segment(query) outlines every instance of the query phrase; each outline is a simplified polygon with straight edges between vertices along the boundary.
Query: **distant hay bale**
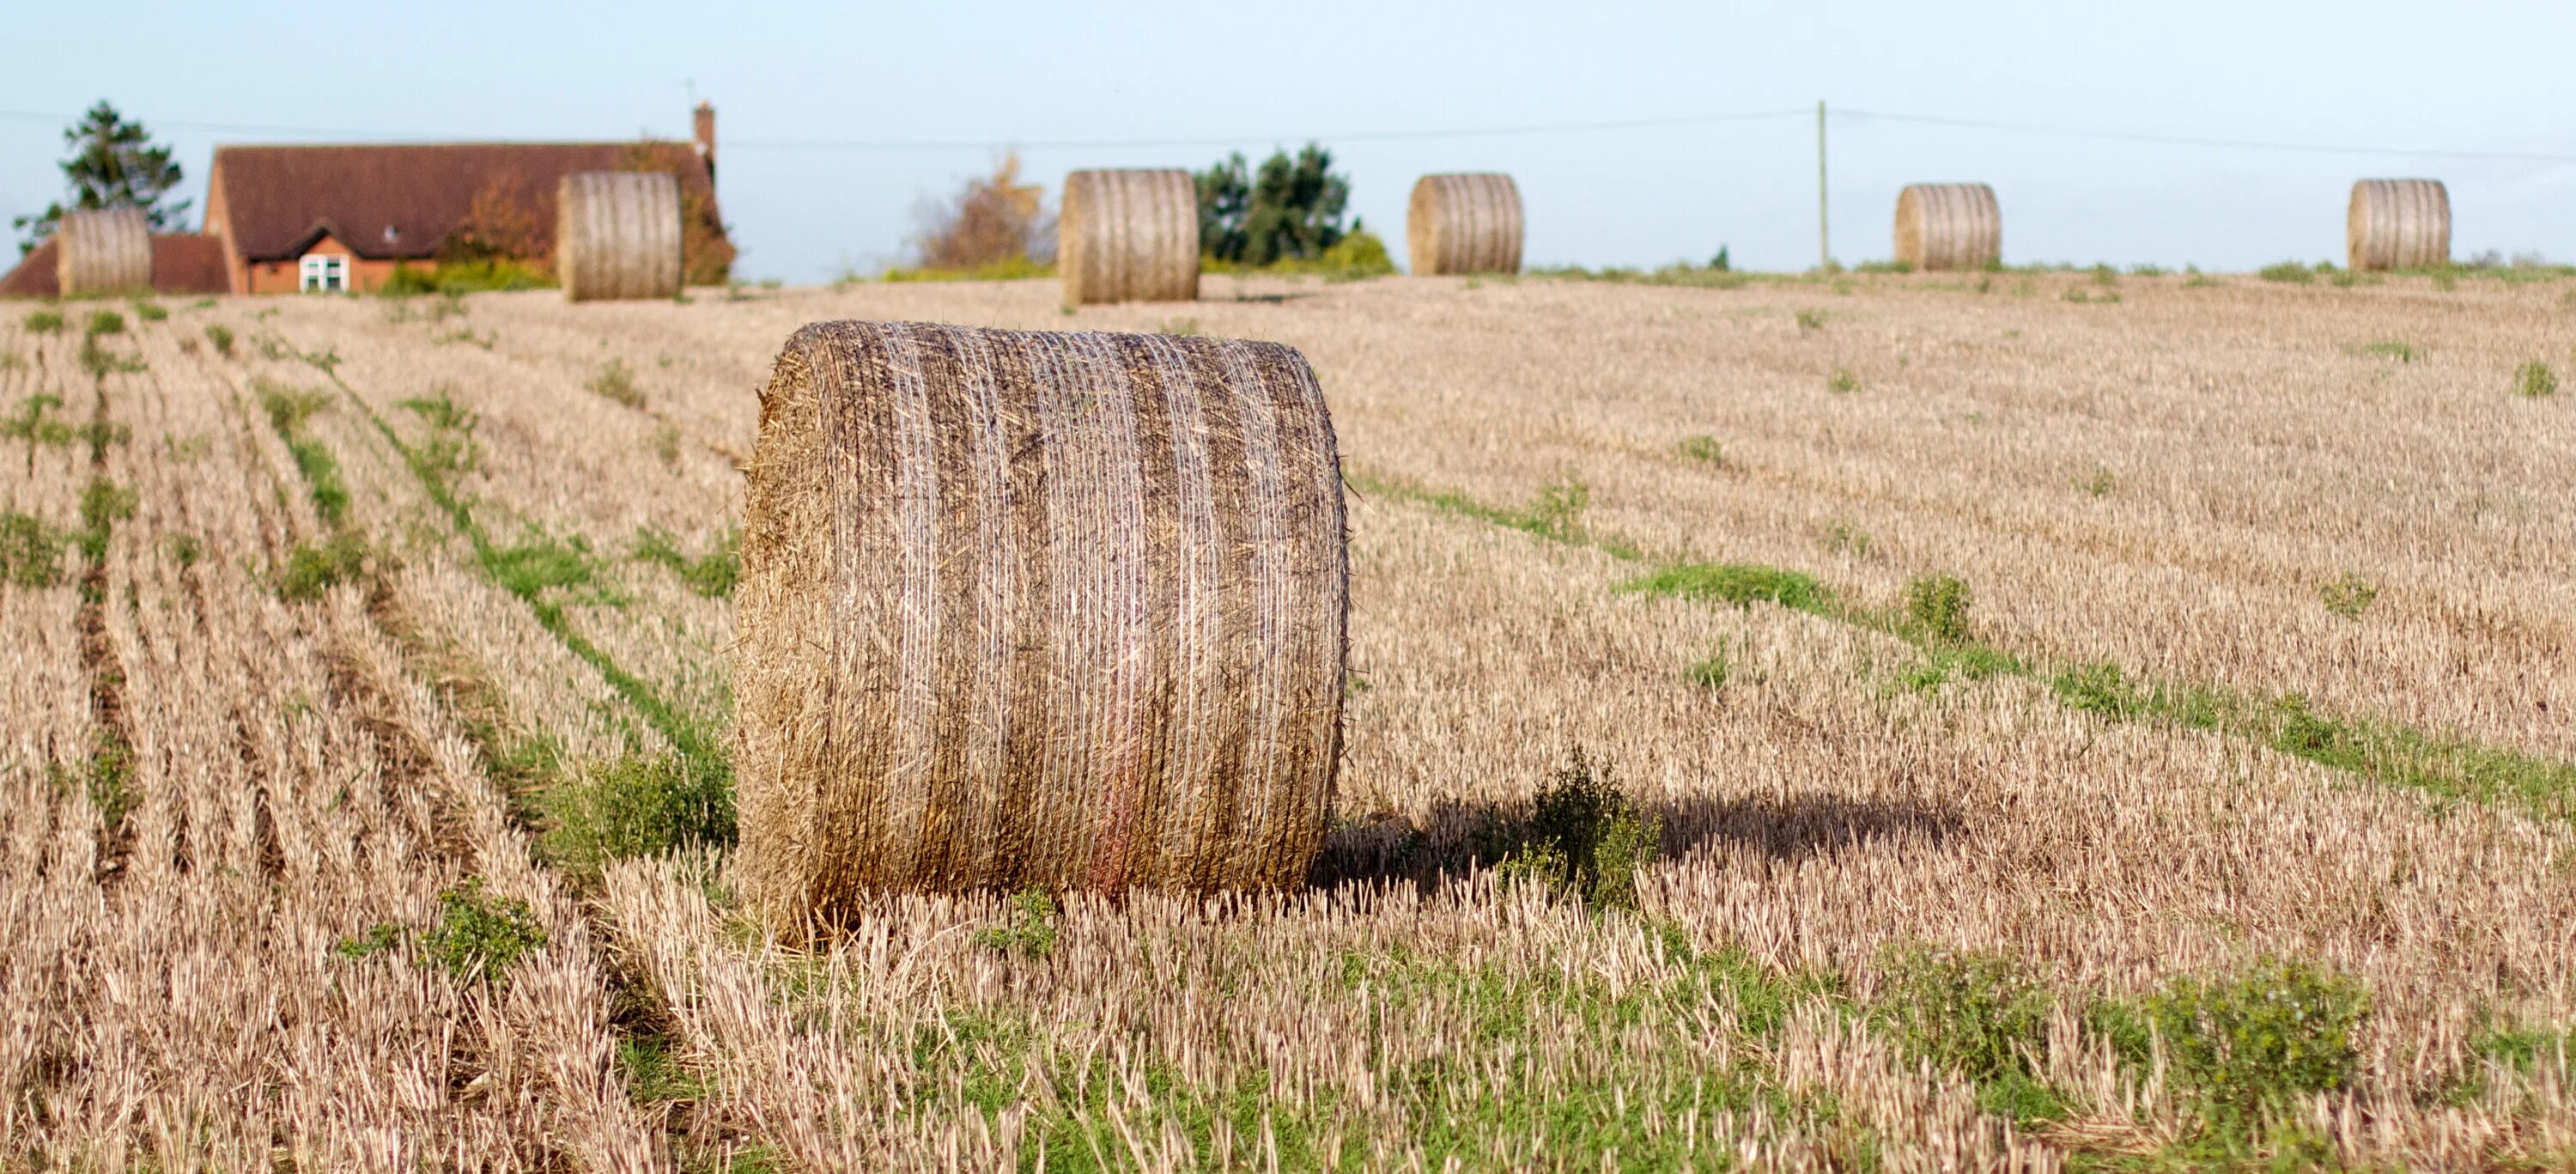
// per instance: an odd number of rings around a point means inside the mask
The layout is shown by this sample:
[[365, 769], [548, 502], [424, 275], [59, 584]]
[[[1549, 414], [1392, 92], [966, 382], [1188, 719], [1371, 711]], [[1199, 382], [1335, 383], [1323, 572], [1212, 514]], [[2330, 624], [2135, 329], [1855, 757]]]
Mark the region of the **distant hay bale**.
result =
[[1058, 256], [1064, 305], [1145, 301], [1189, 301], [1197, 299], [1200, 257], [1198, 206], [1194, 179], [1186, 170], [1078, 170], [1066, 176], [1058, 222]]
[[619, 172], [570, 173], [560, 180], [554, 256], [558, 277], [568, 301], [673, 298], [682, 288], [682, 229], [680, 195], [676, 177], [666, 172]]
[[2438, 179], [2358, 180], [2351, 189], [2347, 220], [2348, 267], [2354, 271], [2429, 268], [2449, 264], [2451, 220], [2446, 188]]
[[2000, 213], [1997, 199], [1989, 185], [1980, 184], [1922, 184], [1906, 186], [1900, 193], [1895, 218], [1895, 250], [1897, 261], [1917, 271], [1986, 269], [2000, 261]]
[[1525, 224], [1520, 196], [1510, 175], [1498, 173], [1427, 174], [1418, 180], [1408, 203], [1407, 238], [1411, 271], [1417, 275], [1515, 273], [1520, 271]]
[[1154, 335], [1018, 332], [904, 323], [832, 322], [806, 326], [788, 340], [765, 391], [748, 486], [737, 630], [735, 758], [745, 883], [781, 923], [836, 919], [868, 890], [1274, 888], [1301, 884], [1318, 846], [1340, 748], [1348, 569], [1334, 435], [1318, 385], [1299, 352], [1279, 344]]
[[139, 208], [70, 211], [63, 215], [58, 232], [57, 275], [58, 293], [65, 297], [147, 293], [153, 288], [152, 241], [149, 220]]

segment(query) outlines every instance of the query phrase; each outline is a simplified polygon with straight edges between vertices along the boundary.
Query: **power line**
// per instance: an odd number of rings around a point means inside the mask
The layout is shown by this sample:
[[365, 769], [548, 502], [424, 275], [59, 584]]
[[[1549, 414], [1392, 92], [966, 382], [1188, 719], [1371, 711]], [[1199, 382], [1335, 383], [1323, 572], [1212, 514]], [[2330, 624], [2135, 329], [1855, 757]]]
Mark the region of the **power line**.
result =
[[2033, 124], [1994, 122], [1837, 108], [1833, 113], [1838, 118], [1863, 119], [2074, 138], [2237, 149], [2252, 149], [2308, 153], [2548, 162], [2576, 162], [2576, 155], [2522, 152], [2367, 147], [2111, 131], [2098, 131]]
[[1259, 141], [1280, 142], [1302, 140], [1341, 143], [1515, 136], [1705, 125], [1803, 116], [1805, 110], [1773, 110], [1709, 115], [1429, 130], [1337, 132], [1260, 136], [1217, 136], [1147, 139], [1029, 141], [1001, 143], [990, 140], [736, 140], [726, 143], [726, 149], [826, 150], [860, 152], [885, 152], [981, 149], [1007, 144], [1025, 150], [1089, 149], [1093, 150], [1224, 147]]

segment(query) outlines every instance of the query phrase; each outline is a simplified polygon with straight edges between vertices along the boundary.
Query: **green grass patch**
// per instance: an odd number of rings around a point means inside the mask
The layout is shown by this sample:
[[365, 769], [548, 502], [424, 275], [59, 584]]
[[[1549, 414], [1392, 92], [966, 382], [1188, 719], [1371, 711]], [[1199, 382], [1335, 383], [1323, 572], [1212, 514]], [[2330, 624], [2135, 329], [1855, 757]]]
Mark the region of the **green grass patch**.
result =
[[113, 310], [99, 309], [91, 312], [87, 317], [84, 334], [91, 338], [123, 334], [128, 326], [123, 315]]
[[635, 543], [634, 558], [667, 567], [694, 593], [707, 598], [728, 598], [733, 592], [739, 577], [739, 530], [731, 527], [723, 531], [707, 554], [692, 559], [680, 549], [671, 535], [649, 527], [639, 531]]
[[2297, 261], [2285, 261], [2261, 267], [2257, 272], [2258, 278], [2267, 281], [2291, 284], [2309, 284], [2315, 282], [2316, 272], [2305, 264]]
[[1953, 645], [1964, 644], [1969, 638], [1968, 614], [1974, 600], [1969, 585], [1955, 576], [1941, 574], [1914, 578], [1907, 586], [1904, 605], [1905, 618], [1931, 640]]
[[31, 311], [21, 319], [23, 329], [33, 334], [49, 334], [58, 333], [63, 329], [65, 321], [62, 313], [58, 310], [43, 309]]
[[1669, 566], [1617, 584], [1616, 591], [1672, 597], [1698, 602], [1749, 606], [1756, 602], [1771, 602], [1796, 610], [1822, 614], [1828, 611], [1832, 597], [1816, 579], [1802, 573], [1757, 565], [1700, 563]]
[[209, 324], [204, 331], [205, 336], [219, 356], [229, 359], [233, 354], [233, 349], [236, 338], [235, 333], [228, 327], [221, 324]]
[[102, 379], [109, 374], [126, 374], [139, 373], [147, 369], [147, 364], [138, 356], [120, 355], [101, 344], [99, 335], [91, 334], [84, 337], [76, 358], [82, 370], [94, 379]]
[[2557, 377], [2546, 363], [2538, 361], [2530, 361], [2517, 368], [2512, 384], [2514, 393], [2527, 398], [2539, 398], [2554, 395], [2558, 389]]
[[125, 425], [102, 422], [74, 423], [53, 415], [64, 405], [61, 397], [48, 393], [40, 393], [23, 398], [12, 415], [0, 418], [0, 439], [25, 440], [31, 444], [51, 447], [85, 443], [95, 451], [110, 443], [125, 443], [131, 434]]
[[2410, 364], [2425, 358], [2426, 351], [2403, 341], [2388, 340], [2369, 343], [2356, 348], [2355, 354], [2392, 360], [2401, 364]]
[[504, 258], [479, 261], [441, 263], [426, 269], [399, 263], [376, 292], [381, 296], [398, 299], [430, 294], [456, 296], [477, 292], [510, 291], [550, 288], [557, 283], [540, 267]]
[[1920, 946], [1889, 950], [1884, 962], [1885, 989], [1876, 1003], [1874, 1017], [1890, 1038], [1916, 1059], [1965, 1076], [1977, 1085], [1981, 1109], [2013, 1118], [2025, 1127], [2066, 1116], [2064, 1097], [2039, 1077], [2055, 997], [2012, 961], [1994, 955], [1949, 952]]
[[1043, 891], [1029, 890], [1011, 897], [1003, 923], [978, 930], [973, 939], [977, 945], [1016, 957], [1042, 959], [1050, 955], [1057, 941], [1056, 923], [1060, 914], [1053, 899]]
[[165, 321], [169, 316], [168, 310], [153, 301], [137, 300], [131, 303], [131, 308], [139, 320], [149, 322]]

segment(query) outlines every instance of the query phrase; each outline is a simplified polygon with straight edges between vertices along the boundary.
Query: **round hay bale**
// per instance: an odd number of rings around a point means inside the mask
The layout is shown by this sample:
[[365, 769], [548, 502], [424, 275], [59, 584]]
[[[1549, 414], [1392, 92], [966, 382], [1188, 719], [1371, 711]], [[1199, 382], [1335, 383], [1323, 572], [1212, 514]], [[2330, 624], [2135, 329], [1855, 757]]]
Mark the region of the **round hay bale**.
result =
[[674, 298], [682, 289], [682, 221], [677, 178], [667, 172], [587, 172], [564, 175], [559, 186], [554, 259], [558, 278], [568, 301]]
[[1515, 273], [1520, 271], [1524, 231], [1523, 205], [1511, 176], [1500, 173], [1427, 174], [1419, 179], [1410, 196], [1406, 228], [1410, 266], [1416, 275]]
[[1186, 170], [1075, 170], [1066, 177], [1058, 223], [1058, 258], [1065, 306], [1138, 301], [1191, 301], [1198, 297], [1200, 253], [1198, 209], [1195, 182]]
[[58, 294], [67, 297], [146, 293], [152, 289], [152, 239], [149, 221], [140, 208], [126, 207], [65, 212], [58, 229], [57, 274]]
[[1896, 260], [1916, 271], [1984, 269], [2000, 262], [2000, 207], [1991, 187], [1981, 184], [1917, 184], [1902, 188], [1897, 205], [1894, 231]]
[[1017, 332], [907, 323], [830, 322], [806, 326], [788, 340], [766, 389], [749, 477], [737, 622], [734, 743], [742, 862], [749, 891], [783, 925], [836, 920], [871, 890], [1272, 889], [1301, 884], [1317, 849], [1339, 755], [1347, 599], [1343, 501], [1333, 432], [1317, 382], [1299, 352], [1280, 344], [1152, 335]]
[[2431, 268], [2449, 264], [2451, 220], [2446, 188], [2441, 181], [2421, 179], [2359, 180], [2351, 189], [2347, 220], [2348, 267], [2356, 271]]

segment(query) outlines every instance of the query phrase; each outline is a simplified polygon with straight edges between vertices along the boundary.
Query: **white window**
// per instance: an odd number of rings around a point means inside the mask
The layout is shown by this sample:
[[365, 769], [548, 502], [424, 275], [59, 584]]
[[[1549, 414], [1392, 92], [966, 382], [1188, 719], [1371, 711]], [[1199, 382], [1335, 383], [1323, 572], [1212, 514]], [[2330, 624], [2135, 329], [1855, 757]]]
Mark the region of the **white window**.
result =
[[300, 290], [304, 292], [343, 292], [349, 289], [348, 257], [340, 254], [308, 254], [301, 258], [301, 273]]

